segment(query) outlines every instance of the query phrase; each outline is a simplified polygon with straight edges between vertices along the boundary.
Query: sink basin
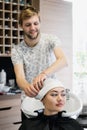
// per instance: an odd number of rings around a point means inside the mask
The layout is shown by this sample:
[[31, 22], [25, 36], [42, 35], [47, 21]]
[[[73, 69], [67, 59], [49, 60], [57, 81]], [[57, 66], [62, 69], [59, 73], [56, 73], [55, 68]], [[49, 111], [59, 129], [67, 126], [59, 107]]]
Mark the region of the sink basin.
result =
[[83, 107], [82, 103], [80, 99], [81, 98], [78, 98], [75, 94], [71, 93], [69, 94], [69, 98], [66, 103], [65, 107], [66, 113], [63, 113], [63, 116], [67, 116], [65, 117], [69, 116], [75, 118], [77, 118], [81, 112]]
[[[71, 117], [76, 119], [79, 115], [82, 110], [82, 103], [80, 99], [75, 95], [75, 94], [71, 93], [70, 92], [69, 97], [66, 102], [66, 104], [64, 110], [65, 111], [67, 112], [64, 112], [62, 116], [67, 117]], [[26, 114], [24, 115], [30, 116], [28, 115], [33, 116], [37, 116], [37, 113], [35, 112], [36, 110], [41, 111], [44, 107], [40, 101], [35, 99], [35, 98], [26, 97], [22, 103], [21, 110], [22, 108], [22, 111]]]

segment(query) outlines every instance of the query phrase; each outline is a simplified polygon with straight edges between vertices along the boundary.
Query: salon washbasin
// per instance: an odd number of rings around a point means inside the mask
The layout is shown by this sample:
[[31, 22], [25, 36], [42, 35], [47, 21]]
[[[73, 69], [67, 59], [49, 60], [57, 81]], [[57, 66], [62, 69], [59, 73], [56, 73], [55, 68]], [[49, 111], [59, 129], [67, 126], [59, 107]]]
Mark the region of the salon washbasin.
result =
[[[69, 97], [67, 99], [66, 104], [64, 110], [63, 108], [64, 112], [62, 113], [63, 115], [61, 116], [67, 117], [71, 117], [76, 119], [79, 115], [81, 113], [82, 109], [83, 106], [81, 101], [75, 94], [71, 93], [69, 93]], [[39, 100], [37, 100], [37, 101], [33, 98], [26, 97], [22, 103], [22, 107], [21, 108], [23, 112], [27, 115], [31, 115], [35, 116], [38, 114], [34, 111], [38, 110], [41, 110], [43, 108], [43, 104], [42, 106]]]
[[73, 93], [71, 93], [70, 92], [69, 97], [66, 102], [65, 109], [66, 113], [63, 113], [63, 116], [67, 116], [65, 117], [69, 116], [76, 119], [80, 114], [82, 110], [83, 106], [81, 99]]

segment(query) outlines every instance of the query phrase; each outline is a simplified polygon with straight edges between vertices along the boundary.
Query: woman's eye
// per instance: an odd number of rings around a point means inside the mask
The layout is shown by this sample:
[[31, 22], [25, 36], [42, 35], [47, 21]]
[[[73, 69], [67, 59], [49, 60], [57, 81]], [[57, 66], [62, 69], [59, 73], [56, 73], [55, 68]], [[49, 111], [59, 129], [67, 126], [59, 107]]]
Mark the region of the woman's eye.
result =
[[[51, 96], [58, 96], [59, 94], [57, 93], [52, 93]], [[66, 93], [64, 93], [60, 94], [61, 98], [62, 97], [65, 97], [66, 95]]]
[[51, 96], [57, 96], [59, 94], [56, 93], [52, 93]]
[[61, 94], [61, 96], [66, 96], [66, 93], [62, 93], [64, 94]]

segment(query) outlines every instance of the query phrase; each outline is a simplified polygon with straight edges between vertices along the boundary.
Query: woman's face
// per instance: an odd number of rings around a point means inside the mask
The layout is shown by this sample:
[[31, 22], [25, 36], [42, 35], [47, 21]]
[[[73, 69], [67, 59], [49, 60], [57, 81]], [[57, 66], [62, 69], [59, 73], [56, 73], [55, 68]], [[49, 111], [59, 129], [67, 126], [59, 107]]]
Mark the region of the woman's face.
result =
[[57, 87], [49, 91], [43, 99], [42, 101], [44, 106], [45, 106], [44, 114], [48, 115], [52, 115], [58, 113], [58, 112], [63, 110], [66, 100], [66, 92], [64, 88], [60, 87]]

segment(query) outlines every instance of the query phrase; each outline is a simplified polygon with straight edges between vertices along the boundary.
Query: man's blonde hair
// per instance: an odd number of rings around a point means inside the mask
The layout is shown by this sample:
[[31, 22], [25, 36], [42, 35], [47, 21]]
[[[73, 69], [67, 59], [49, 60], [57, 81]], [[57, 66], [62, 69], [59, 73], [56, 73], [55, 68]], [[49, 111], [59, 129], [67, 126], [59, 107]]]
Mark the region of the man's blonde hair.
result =
[[25, 20], [32, 17], [33, 16], [37, 15], [39, 19], [40, 22], [40, 18], [39, 11], [35, 9], [35, 8], [31, 6], [28, 6], [22, 10], [19, 17], [19, 23], [22, 27], [23, 21], [24, 20]]

